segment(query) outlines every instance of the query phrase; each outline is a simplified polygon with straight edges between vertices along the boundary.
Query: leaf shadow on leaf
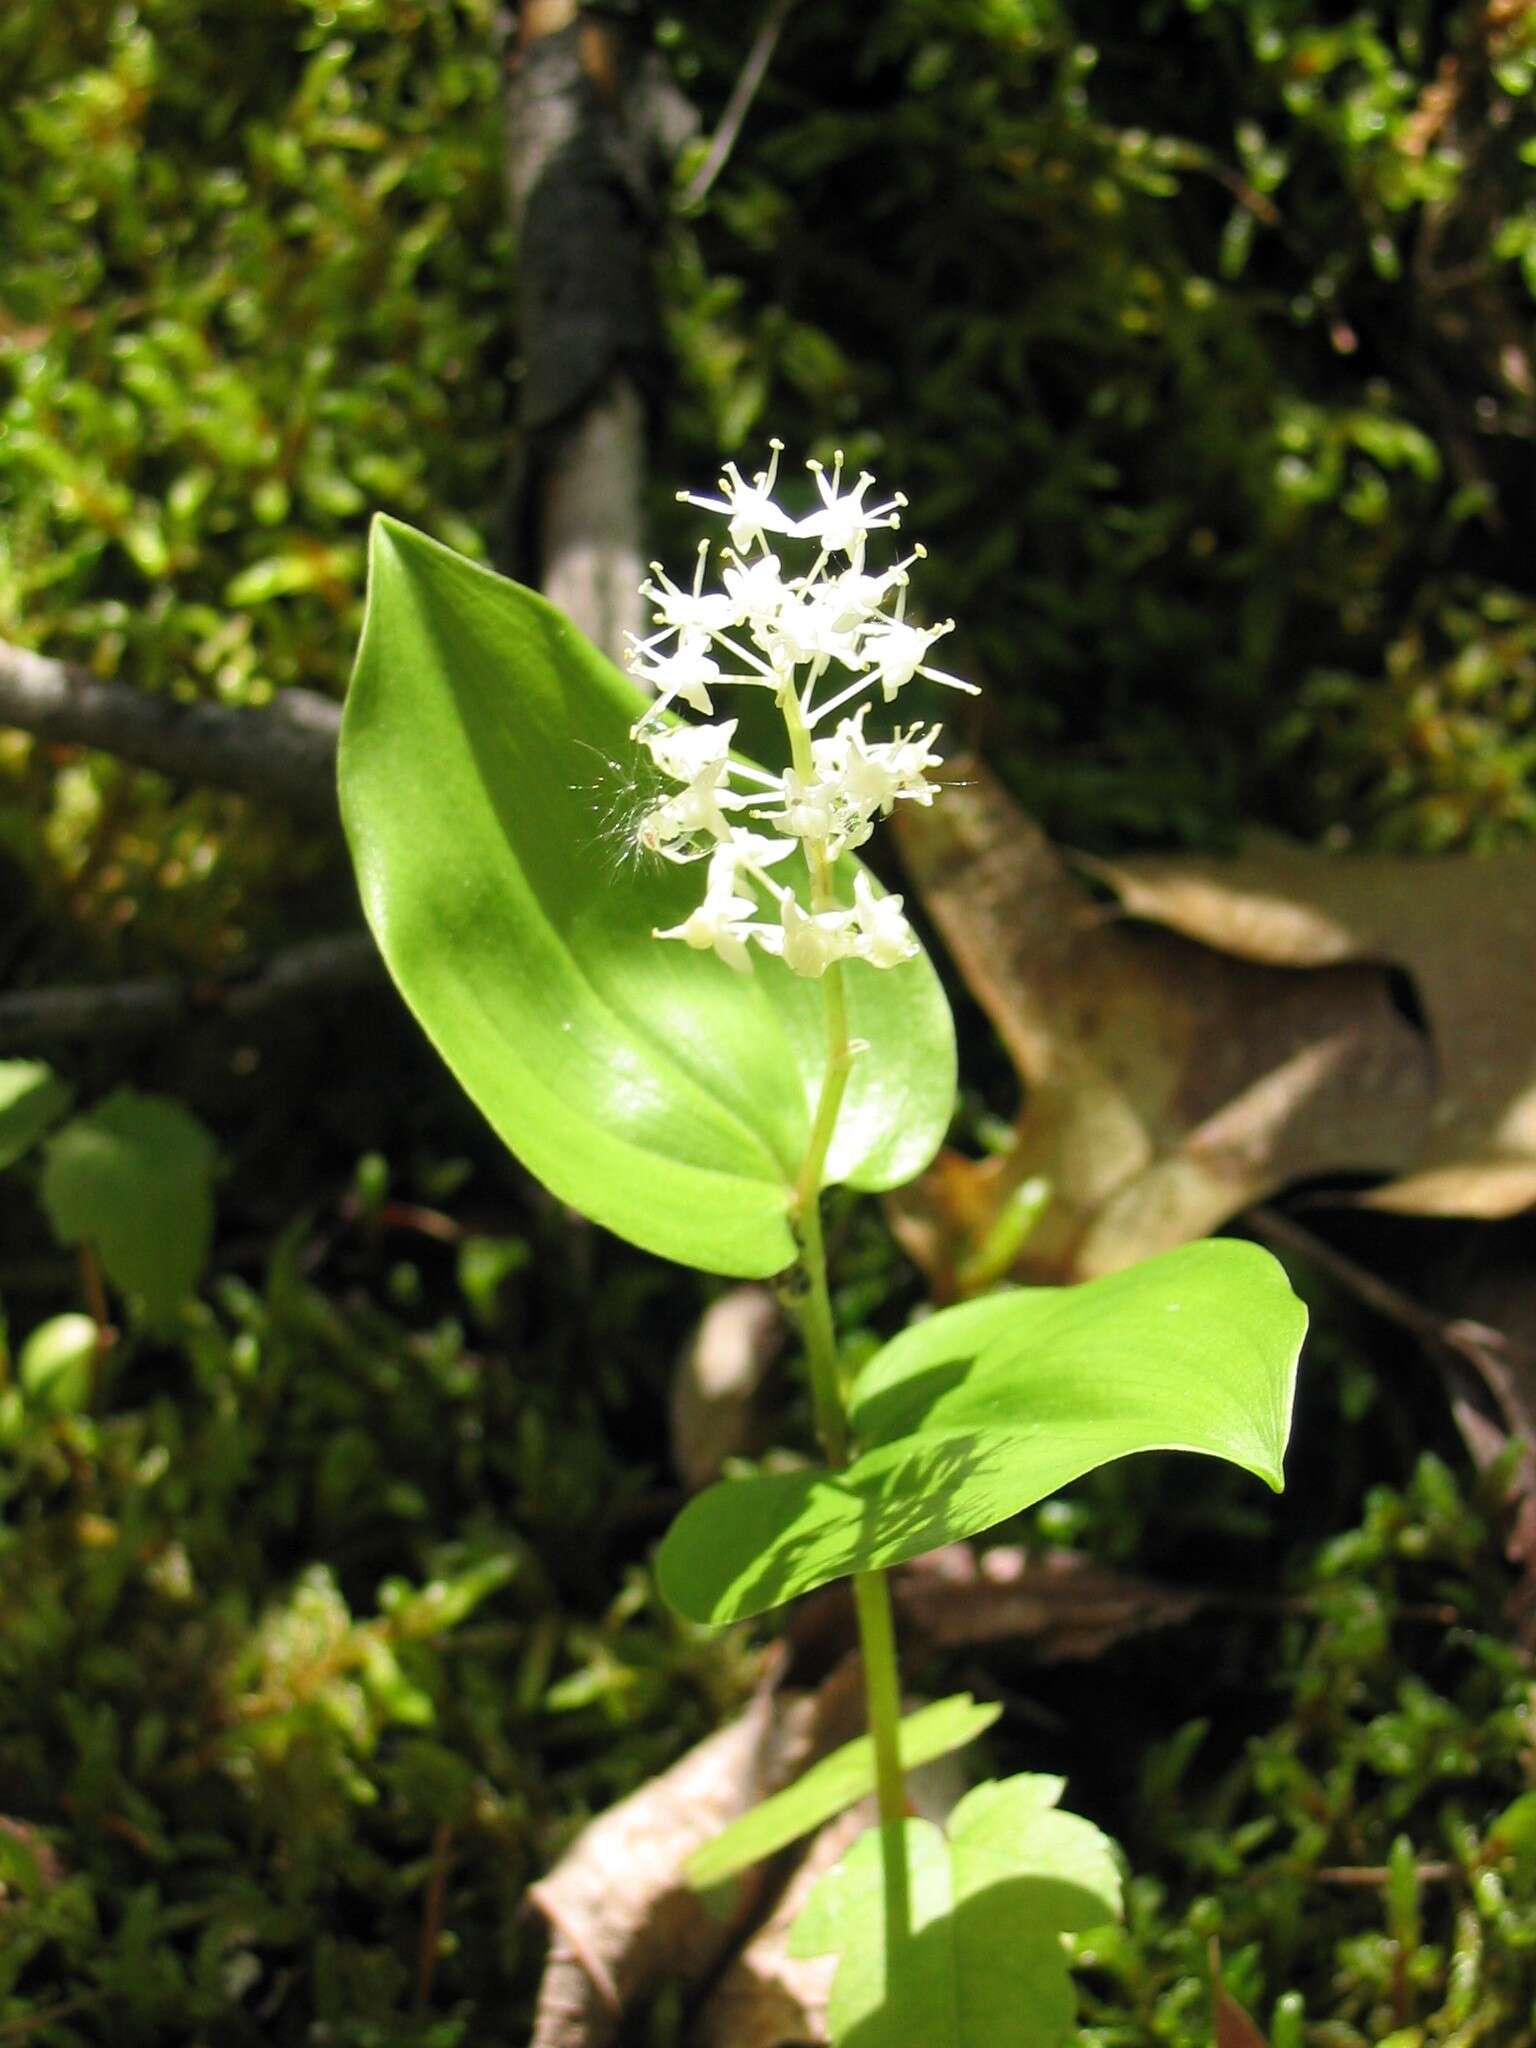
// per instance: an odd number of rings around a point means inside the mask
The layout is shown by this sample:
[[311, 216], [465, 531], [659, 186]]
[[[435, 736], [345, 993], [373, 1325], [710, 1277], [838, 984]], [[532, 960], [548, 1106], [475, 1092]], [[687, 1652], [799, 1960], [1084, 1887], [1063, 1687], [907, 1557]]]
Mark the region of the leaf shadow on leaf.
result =
[[764, 1612], [832, 1579], [915, 1557], [947, 1540], [952, 1492], [961, 1479], [981, 1480], [1006, 1464], [1000, 1445], [977, 1432], [901, 1446], [903, 1456], [855, 1487], [843, 1476], [821, 1468], [724, 1482], [690, 1502], [664, 1539], [657, 1560], [658, 1580], [668, 1601], [691, 1619], [720, 1623]]
[[964, 1386], [973, 1372], [974, 1360], [945, 1360], [912, 1375], [896, 1385], [877, 1391], [859, 1404], [859, 1427], [864, 1440], [884, 1444], [914, 1431], [945, 1395]]
[[988, 1297], [915, 1324], [865, 1363], [849, 1411], [861, 1452], [849, 1467], [763, 1474], [717, 1485], [690, 1503], [660, 1545], [657, 1574], [666, 1600], [692, 1620], [717, 1624], [746, 1618], [844, 1575], [892, 1565], [993, 1527], [1110, 1459], [1155, 1449], [1224, 1457], [1279, 1489], [1306, 1315], [1275, 1259], [1252, 1245], [1220, 1240], [1184, 1247], [1079, 1288], [1028, 1290]]

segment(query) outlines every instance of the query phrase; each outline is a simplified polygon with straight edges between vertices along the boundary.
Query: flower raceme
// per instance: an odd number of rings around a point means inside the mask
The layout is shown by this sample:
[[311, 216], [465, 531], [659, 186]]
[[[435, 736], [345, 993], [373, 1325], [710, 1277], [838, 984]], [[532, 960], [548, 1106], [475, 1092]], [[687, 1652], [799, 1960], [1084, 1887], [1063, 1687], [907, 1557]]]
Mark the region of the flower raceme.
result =
[[[954, 624], [921, 627], [904, 616], [909, 571], [921, 548], [877, 573], [865, 568], [869, 536], [898, 527], [904, 498], [866, 506], [873, 478], [866, 472], [846, 487], [841, 453], [831, 470], [810, 462], [820, 504], [797, 520], [774, 501], [781, 443], [773, 442], [770, 464], [749, 481], [727, 463], [716, 499], [679, 494], [683, 501], [724, 517], [720, 590], [704, 589], [711, 543], [702, 543], [691, 587], [672, 583], [658, 564], [641, 591], [654, 607], [655, 633], [630, 637], [629, 666], [656, 697], [632, 730], [671, 790], [641, 815], [635, 832], [641, 848], [675, 862], [707, 861], [704, 899], [683, 922], [655, 935], [715, 953], [738, 972], [750, 970], [749, 944], [781, 958], [798, 975], [817, 977], [843, 958], [894, 967], [918, 950], [898, 896], [877, 897], [862, 869], [856, 874], [853, 905], [838, 902], [831, 875], [838, 856], [862, 845], [898, 802], [932, 803], [940, 726], [897, 728], [888, 739], [870, 738], [865, 725], [874, 696], [888, 706], [916, 676], [974, 694], [974, 686], [928, 663], [931, 648]], [[715, 691], [728, 685], [770, 689], [786, 723], [790, 762], [777, 776], [731, 758], [737, 720], [680, 724], [668, 715], [678, 701], [712, 721]], [[810, 875], [809, 909], [783, 875], [784, 864], [799, 853]], [[810, 551], [810, 567], [787, 574], [779, 549], [787, 544]]]

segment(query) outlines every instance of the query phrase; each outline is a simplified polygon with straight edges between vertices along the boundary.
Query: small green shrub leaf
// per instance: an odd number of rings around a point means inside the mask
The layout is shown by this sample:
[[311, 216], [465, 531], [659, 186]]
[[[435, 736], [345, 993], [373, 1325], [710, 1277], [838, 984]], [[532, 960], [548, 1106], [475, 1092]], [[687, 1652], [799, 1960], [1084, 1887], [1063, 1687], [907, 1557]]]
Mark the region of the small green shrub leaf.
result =
[[[689, 1883], [700, 1890], [719, 1883], [773, 1854], [873, 1792], [876, 1782], [873, 1740], [866, 1735], [844, 1745], [813, 1766], [792, 1785], [745, 1813], [697, 1852], [686, 1867]], [[923, 1708], [902, 1720], [900, 1731], [901, 1762], [907, 1771], [969, 1744], [997, 1719], [1002, 1709], [996, 1704], [978, 1703], [968, 1694], [958, 1694]]]
[[1074, 2023], [1073, 1989], [1061, 1936], [1111, 1922], [1120, 1912], [1120, 1880], [1110, 1843], [1090, 1822], [1054, 1810], [1063, 1786], [1059, 1779], [1028, 1775], [980, 1786], [958, 1804], [945, 1832], [922, 1820], [904, 1823], [908, 1911], [904, 1919], [889, 1910], [884, 1832], [871, 1829], [817, 1887], [791, 1933], [792, 1955], [838, 1955], [827, 2022], [833, 2042], [864, 2048], [1063, 2048]]
[[27, 1152], [69, 1105], [70, 1090], [46, 1063], [31, 1060], [0, 1060], [0, 1170], [6, 1169]]
[[[765, 1277], [794, 1261], [788, 1202], [824, 1071], [822, 990], [769, 959], [740, 976], [716, 959], [651, 937], [692, 909], [698, 877], [667, 863], [626, 860], [622, 813], [636, 751], [628, 733], [645, 700], [547, 602], [391, 520], [375, 522], [366, 623], [342, 731], [342, 805], [367, 915], [396, 983], [448, 1065], [506, 1143], [559, 1198], [644, 1248], [711, 1271]], [[896, 1186], [918, 1172], [937, 1148], [953, 1104], [955, 1050], [946, 1000], [928, 961], [881, 972], [853, 962], [847, 978], [851, 1031], [869, 1046], [856, 1063], [829, 1168], [829, 1177], [867, 1190]]]
[[127, 1089], [116, 1090], [88, 1114], [69, 1121], [47, 1144], [41, 1193], [54, 1235], [65, 1245], [92, 1244], [108, 1280], [126, 1296], [151, 1327], [168, 1325], [195, 1285], [208, 1256], [214, 1221], [212, 1186], [217, 1148], [204, 1126], [176, 1101]]
[[758, 1613], [846, 1574], [891, 1565], [982, 1531], [1110, 1460], [1139, 1451], [1180, 1450], [1219, 1456], [1279, 1488], [1306, 1313], [1277, 1262], [1261, 1249], [1232, 1239], [1185, 1246], [1122, 1272], [1076, 1286], [1017, 1290], [945, 1310], [902, 1334], [868, 1361], [856, 1385], [851, 1415], [861, 1454], [841, 1473], [817, 1468], [722, 1482], [689, 1503], [664, 1540], [657, 1558], [661, 1588], [672, 1605], [691, 1619], [722, 1624]]
[[31, 1331], [18, 1356], [18, 1381], [30, 1404], [42, 1412], [55, 1415], [74, 1414], [88, 1405], [92, 1392], [99, 1334], [92, 1318], [81, 1313], [66, 1313], [48, 1319]]

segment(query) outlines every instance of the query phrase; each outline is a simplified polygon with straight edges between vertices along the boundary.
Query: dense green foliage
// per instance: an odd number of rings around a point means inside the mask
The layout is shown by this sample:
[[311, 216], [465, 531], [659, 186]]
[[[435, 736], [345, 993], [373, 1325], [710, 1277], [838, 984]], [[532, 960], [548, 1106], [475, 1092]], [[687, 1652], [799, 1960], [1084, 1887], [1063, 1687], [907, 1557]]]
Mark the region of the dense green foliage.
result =
[[[1532, 584], [1524, 502], [1536, 400], [1529, 336], [1536, 245], [1531, 104], [1536, 25], [1519, 6], [1331, 6], [1280, 0], [904, 0], [898, 5], [805, 8], [792, 22], [760, 112], [697, 228], [674, 235], [671, 281], [695, 459], [806, 414], [907, 489], [934, 553], [924, 590], [959, 619], [972, 669], [988, 684], [992, 742], [1024, 792], [1072, 835], [1205, 836], [1259, 810], [1308, 832], [1337, 825], [1395, 845], [1489, 844], [1532, 826]], [[738, 47], [682, 9], [685, 76], [723, 77]]]
[[[504, 487], [508, 260], [502, 210], [496, 61], [488, 3], [320, 5], [88, 4], [67, 10], [30, 0], [0, 18], [0, 633], [145, 688], [252, 703], [293, 682], [339, 693], [360, 622], [366, 517], [382, 504], [482, 552]], [[7, 848], [43, 874], [100, 938], [143, 920], [150, 944], [217, 959], [241, 948], [264, 871], [281, 878], [303, 861], [280, 835], [205, 797], [167, 806], [137, 778], [100, 763], [59, 773], [13, 749]]]
[[[1410, 847], [1495, 843], [1532, 826], [1533, 605], [1522, 486], [1536, 403], [1527, 331], [1536, 260], [1531, 16], [1513, 5], [1315, 7], [1285, 0], [892, 0], [795, 12], [744, 134], [701, 214], [665, 228], [662, 282], [677, 359], [674, 398], [658, 422], [657, 527], [674, 520], [669, 491], [786, 424], [869, 455], [909, 492], [933, 554], [928, 589], [962, 621], [965, 659], [988, 684], [988, 740], [1026, 795], [1071, 836], [1211, 837], [1248, 815]], [[501, 552], [513, 363], [492, 8], [483, 0], [282, 0], [271, 6], [20, 2], [0, 21], [0, 630], [145, 686], [253, 699], [293, 681], [339, 690], [359, 622], [366, 513], [379, 506], [477, 552]], [[34, 823], [6, 839], [104, 933], [139, 920], [176, 946], [240, 945], [255, 869], [293, 859], [251, 833], [233, 871], [217, 806], [152, 813], [111, 769], [58, 774], [10, 749], [14, 789]], [[718, 109], [742, 59], [745, 24], [700, 3], [666, 11], [658, 33], [706, 113]]]
[[[575, 1825], [661, 1767], [741, 1694], [741, 1646], [700, 1642], [668, 1622], [627, 1560], [653, 1525], [634, 1421], [688, 1305], [665, 1267], [609, 1259], [593, 1287], [592, 1248], [556, 1217], [518, 1237], [469, 1235], [445, 1249], [390, 1203], [377, 1159], [333, 1211], [280, 1232], [261, 1271], [225, 1271], [170, 1345], [124, 1338], [71, 1400], [27, 1384], [0, 1399], [5, 1515], [0, 1571], [0, 2023], [61, 2011], [38, 2041], [166, 2043], [212, 2028], [221, 2041], [306, 2042], [319, 2023], [337, 2044], [472, 2042], [529, 1994], [542, 1942], [517, 1902]], [[442, 1954], [425, 1931], [436, 1857], [447, 1880]], [[399, 1194], [439, 1199], [449, 1183], [441, 1172]], [[481, 1206], [498, 1203], [494, 1177], [473, 1184]]]
[[[1536, 823], [1536, 589], [1526, 540], [1536, 251], [1530, 11], [1489, 0], [837, 0], [792, 11], [764, 89], [708, 202], [659, 235], [675, 380], [655, 422], [657, 547], [680, 560], [691, 535], [669, 494], [774, 432], [878, 459], [932, 550], [927, 590], [960, 621], [955, 662], [988, 683], [983, 740], [1053, 827], [1076, 838], [1217, 839], [1248, 817], [1413, 849], [1503, 843]], [[144, 1052], [131, 1078], [193, 1099], [225, 1150], [211, 1280], [168, 1337], [23, 1366], [25, 1339], [85, 1293], [43, 1231], [35, 1160], [0, 1183], [11, 1366], [0, 1399], [0, 2025], [49, 2048], [191, 2040], [429, 2048], [519, 2036], [541, 1947], [517, 1902], [576, 1826], [718, 1722], [756, 1670], [743, 1637], [701, 1641], [658, 1608], [641, 1565], [671, 1510], [661, 1419], [667, 1365], [697, 1303], [687, 1284], [576, 1229], [532, 1200], [393, 1025], [325, 1010], [252, 1049], [213, 1025]], [[482, 557], [500, 557], [515, 378], [500, 156], [500, 67], [490, 0], [14, 0], [0, 11], [0, 633], [144, 688], [251, 703], [296, 682], [339, 694], [356, 643], [368, 512], [380, 506]], [[1163, 1460], [1037, 1512], [1041, 1532], [1197, 1581], [1223, 1558], [1243, 1597], [1082, 1677], [1004, 1651], [987, 1666], [1042, 1706], [1004, 1722], [1017, 1768], [1068, 1771], [1072, 1797], [1132, 1853], [1129, 1929], [1088, 1961], [1085, 2048], [1206, 2048], [1208, 1935], [1278, 2048], [1521, 2048], [1535, 1986], [1536, 1858], [1509, 1807], [1529, 1785], [1529, 1673], [1511, 1651], [1495, 1515], [1461, 1483], [1329, 1393], [1303, 1427], [1290, 1507], [1203, 1489]], [[163, 957], [221, 961], [274, 934], [352, 914], [334, 853], [243, 806], [0, 733], [0, 956], [22, 983]], [[735, 80], [753, 24], [739, 10], [681, 0], [658, 34], [709, 121]], [[855, 1218], [844, 1308], [890, 1335], [911, 1288]], [[107, 1052], [64, 1064], [86, 1106], [126, 1078]], [[1139, 1719], [1095, 1721], [1105, 1681]], [[1401, 1347], [1376, 1364], [1400, 1401]]]
[[[745, 1695], [756, 1667], [740, 1635], [701, 1639], [669, 1620], [626, 1560], [665, 1520], [652, 1433], [666, 1350], [689, 1312], [674, 1280], [550, 1215], [522, 1235], [436, 1243], [404, 1197], [443, 1198], [442, 1170], [387, 1198], [377, 1160], [332, 1211], [280, 1233], [264, 1272], [225, 1271], [171, 1344], [124, 1343], [71, 1402], [40, 1393], [3, 1405], [6, 1538], [0, 1552], [0, 2024], [60, 2013], [32, 2036], [53, 2048], [194, 2038], [298, 2044], [319, 2021], [339, 2048], [450, 2048], [524, 2025], [541, 1943], [517, 1901], [581, 1818], [644, 1779]], [[1005, 1645], [987, 1664], [1005, 1691], [1035, 1693], [1045, 1716], [996, 1730], [999, 1749], [1034, 1766], [1048, 1752], [1071, 1771], [1074, 1800], [1128, 1843], [1136, 1870], [1127, 1931], [1084, 1956], [1085, 2048], [1206, 2047], [1206, 1938], [1221, 1938], [1232, 1985], [1291, 2048], [1364, 2048], [1415, 2022], [1426, 2045], [1483, 2037], [1514, 2048], [1535, 1987], [1536, 1857], [1515, 1813], [1532, 1736], [1528, 1672], [1507, 1641], [1494, 1524], [1433, 1458], [1401, 1486], [1372, 1494], [1361, 1529], [1295, 1548], [1272, 1602], [1222, 1601], [1198, 1624], [1199, 1676], [1185, 1632], [1123, 1646], [1102, 1666], [1041, 1671]], [[1172, 1469], [1150, 1465], [1102, 1475], [1076, 1510], [1077, 1540], [1111, 1555], [1159, 1514], [1165, 1562], [1221, 1550], [1232, 1585], [1251, 1589], [1288, 1534], [1284, 1501], [1259, 1509], [1251, 1481], [1192, 1493]], [[1381, 1461], [1377, 1418], [1347, 1420], [1365, 1383], [1348, 1368], [1343, 1411], [1323, 1366], [1298, 1441], [1300, 1502], [1340, 1494]], [[506, 1183], [482, 1166], [457, 1199], [488, 1219], [505, 1208]], [[1340, 1867], [1394, 1873], [1353, 1887], [1318, 1875]]]

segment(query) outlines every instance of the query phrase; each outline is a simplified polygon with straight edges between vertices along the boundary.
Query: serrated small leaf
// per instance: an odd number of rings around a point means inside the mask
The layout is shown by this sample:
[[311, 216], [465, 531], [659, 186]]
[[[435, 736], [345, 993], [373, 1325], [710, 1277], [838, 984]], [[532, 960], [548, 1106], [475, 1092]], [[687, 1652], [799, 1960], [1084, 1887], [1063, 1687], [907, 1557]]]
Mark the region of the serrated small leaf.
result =
[[[698, 900], [699, 876], [666, 862], [626, 860], [623, 815], [638, 758], [629, 730], [646, 700], [545, 600], [389, 519], [375, 522], [365, 628], [340, 742], [342, 808], [368, 919], [400, 991], [465, 1089], [512, 1151], [564, 1201], [648, 1250], [716, 1272], [764, 1278], [794, 1263], [791, 1201], [826, 1063], [822, 989], [766, 958], [749, 975], [651, 934], [681, 921]], [[847, 978], [850, 1031], [867, 1045], [854, 1067], [827, 1170], [829, 1180], [878, 1191], [909, 1180], [936, 1150], [953, 1107], [954, 1047], [947, 1003], [930, 963], [921, 957], [885, 972], [852, 962]]]
[[793, 1955], [840, 1957], [827, 2013], [832, 2041], [847, 2048], [1062, 2048], [1074, 2021], [1074, 1998], [1061, 1936], [1112, 1921], [1120, 1912], [1120, 1879], [1110, 1843], [1090, 1822], [1055, 1810], [1061, 1780], [1028, 1775], [980, 1786], [959, 1803], [945, 1833], [923, 1821], [905, 1822], [906, 1924], [896, 1918], [886, 1854], [889, 1833], [872, 1829], [818, 1886], [790, 1936]]
[[[866, 1735], [845, 1744], [805, 1772], [794, 1784], [755, 1807], [725, 1828], [692, 1857], [687, 1867], [688, 1882], [699, 1890], [712, 1886], [773, 1854], [873, 1792], [876, 1782], [873, 1740]], [[925, 1707], [901, 1721], [900, 1744], [903, 1768], [909, 1770], [969, 1744], [997, 1719], [1002, 1709], [996, 1704], [975, 1702], [969, 1694], [959, 1694]]]
[[70, 1089], [45, 1062], [30, 1060], [0, 1060], [0, 1171], [10, 1166], [32, 1146], [70, 1105]]
[[150, 1325], [164, 1326], [196, 1285], [210, 1248], [213, 1226], [212, 1183], [217, 1154], [213, 1138], [196, 1118], [175, 1101], [126, 1089], [116, 1090], [88, 1114], [72, 1120], [47, 1142], [41, 1197], [55, 1235], [63, 1245], [88, 1243], [96, 1249], [108, 1281], [132, 1300]]
[[665, 1598], [691, 1620], [722, 1623], [751, 1616], [847, 1574], [892, 1565], [989, 1528], [1112, 1459], [1148, 1450], [1184, 1450], [1222, 1457], [1281, 1488], [1296, 1369], [1307, 1316], [1277, 1261], [1255, 1245], [1215, 1239], [1178, 1249], [1125, 1271], [1072, 1287], [1024, 1289], [947, 1309], [902, 1334], [868, 1361], [855, 1387], [851, 1418], [862, 1453], [840, 1473], [816, 1468], [723, 1481], [688, 1504], [661, 1544], [656, 1569]]

